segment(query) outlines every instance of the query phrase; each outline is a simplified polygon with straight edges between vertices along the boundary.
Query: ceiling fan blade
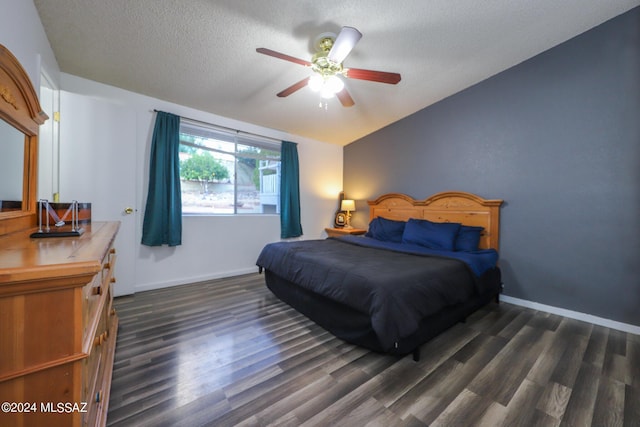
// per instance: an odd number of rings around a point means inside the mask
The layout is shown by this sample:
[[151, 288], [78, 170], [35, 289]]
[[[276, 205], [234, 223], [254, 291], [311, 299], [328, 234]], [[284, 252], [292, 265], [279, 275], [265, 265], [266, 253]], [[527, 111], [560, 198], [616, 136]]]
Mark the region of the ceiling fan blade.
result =
[[265, 48], [256, 48], [256, 52], [264, 54], [270, 56], [288, 61], [305, 66], [311, 66], [312, 64], [308, 61], [300, 59], [278, 52]]
[[352, 27], [348, 27], [344, 26], [338, 35], [327, 57], [330, 60], [340, 65], [355, 46], [362, 36], [362, 34], [356, 29]]
[[353, 99], [349, 93], [346, 88], [345, 88], [338, 92], [337, 91], [336, 96], [344, 107], [350, 107], [354, 105], [355, 103]]
[[300, 81], [285, 89], [277, 94], [278, 97], [286, 97], [299, 90], [307, 85], [310, 78], [311, 77], [308, 77]]
[[384, 72], [380, 71], [367, 70], [354, 68], [347, 68], [344, 72], [345, 77], [355, 79], [365, 80], [383, 83], [392, 84], [397, 84], [401, 79], [401, 75], [397, 73]]

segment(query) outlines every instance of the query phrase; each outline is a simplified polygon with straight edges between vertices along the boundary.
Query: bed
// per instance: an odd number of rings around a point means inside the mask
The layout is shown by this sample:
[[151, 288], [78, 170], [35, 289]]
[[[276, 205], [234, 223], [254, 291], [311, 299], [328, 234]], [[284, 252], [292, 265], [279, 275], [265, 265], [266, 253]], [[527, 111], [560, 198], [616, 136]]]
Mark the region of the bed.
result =
[[416, 361], [420, 357], [419, 349], [422, 344], [459, 322], [481, 307], [498, 299], [501, 288], [501, 276], [498, 263], [500, 206], [503, 200], [488, 200], [467, 192], [442, 192], [423, 200], [416, 200], [406, 195], [397, 193], [385, 194], [369, 202], [370, 224], [365, 236], [345, 236], [316, 240], [278, 242], [266, 244], [256, 262], [260, 272], [264, 271], [266, 286], [280, 299], [343, 340], [379, 352], [400, 355], [412, 353]]

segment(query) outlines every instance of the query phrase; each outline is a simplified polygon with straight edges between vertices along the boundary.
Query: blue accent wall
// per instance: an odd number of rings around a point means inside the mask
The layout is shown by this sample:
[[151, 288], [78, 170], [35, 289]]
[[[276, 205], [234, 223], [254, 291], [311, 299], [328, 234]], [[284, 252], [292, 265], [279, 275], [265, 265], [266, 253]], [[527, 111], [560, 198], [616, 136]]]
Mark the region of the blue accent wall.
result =
[[366, 201], [388, 192], [400, 192], [421, 199], [439, 191], [452, 190], [468, 191], [484, 197], [505, 199], [501, 214], [501, 262], [505, 295], [640, 326], [640, 8], [636, 8], [514, 67], [344, 147], [344, 189], [347, 197], [358, 199], [353, 224], [363, 226], [369, 220]]

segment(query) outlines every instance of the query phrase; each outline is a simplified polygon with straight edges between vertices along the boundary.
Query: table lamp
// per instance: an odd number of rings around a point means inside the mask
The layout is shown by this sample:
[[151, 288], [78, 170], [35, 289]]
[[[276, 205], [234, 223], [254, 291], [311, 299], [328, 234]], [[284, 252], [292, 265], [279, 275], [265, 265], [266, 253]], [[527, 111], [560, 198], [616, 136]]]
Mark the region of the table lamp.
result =
[[350, 223], [351, 215], [350, 211], [351, 212], [356, 210], [355, 208], [355, 204], [354, 200], [346, 199], [341, 201], [341, 209], [342, 211], [346, 211], [346, 224], [344, 228], [347, 229], [351, 229], [353, 228]]

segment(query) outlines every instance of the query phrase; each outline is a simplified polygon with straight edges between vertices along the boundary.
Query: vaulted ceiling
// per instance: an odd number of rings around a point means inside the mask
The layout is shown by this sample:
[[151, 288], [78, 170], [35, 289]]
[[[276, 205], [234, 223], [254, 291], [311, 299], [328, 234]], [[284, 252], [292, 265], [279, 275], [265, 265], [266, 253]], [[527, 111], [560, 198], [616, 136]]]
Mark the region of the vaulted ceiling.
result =
[[[34, 0], [60, 68], [63, 72], [219, 115], [326, 142], [345, 145], [538, 54], [640, 4], [640, 0], [486, 0], [325, 0], [321, 1], [291, 0]], [[335, 97], [320, 106], [320, 97], [305, 87], [284, 98], [276, 97], [277, 93], [310, 75], [312, 71], [304, 66], [257, 53], [255, 49], [262, 46], [309, 62], [314, 51], [313, 40], [324, 31], [338, 33], [343, 26], [354, 26], [364, 35], [344, 62], [344, 66], [401, 73], [402, 80], [395, 85], [346, 78], [346, 87], [356, 104], [345, 109]]]

